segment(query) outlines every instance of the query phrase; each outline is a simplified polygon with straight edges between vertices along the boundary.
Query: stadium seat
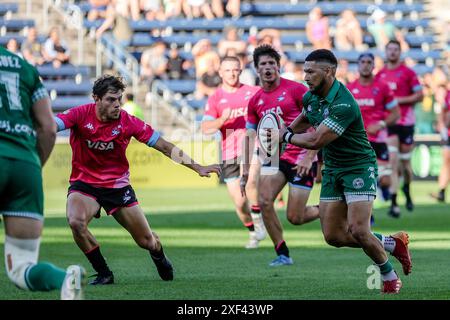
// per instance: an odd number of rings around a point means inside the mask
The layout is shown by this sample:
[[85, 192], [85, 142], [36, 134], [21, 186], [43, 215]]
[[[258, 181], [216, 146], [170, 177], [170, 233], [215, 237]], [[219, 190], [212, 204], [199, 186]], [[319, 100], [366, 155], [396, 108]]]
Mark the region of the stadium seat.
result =
[[186, 99], [187, 102], [189, 106], [195, 110], [203, 109], [205, 106], [207, 102], [207, 99]]
[[89, 67], [85, 66], [64, 65], [59, 68], [55, 68], [51, 65], [46, 65], [44, 66], [40, 66], [37, 68], [40, 75], [44, 78], [54, 77], [58, 77], [74, 78], [77, 76], [82, 76], [83, 78], [88, 76], [90, 72]]
[[[26, 39], [26, 37], [16, 33], [8, 33], [3, 36], [0, 36], [0, 45], [6, 45], [6, 44], [11, 38], [15, 38], [20, 46]], [[39, 35], [38, 37], [38, 41], [41, 43], [44, 43], [47, 37], [43, 35]]]
[[90, 103], [94, 103], [92, 97], [84, 96], [65, 96], [63, 97], [58, 97], [54, 100], [51, 101], [53, 111], [56, 112], [61, 112], [71, 108], [77, 106]]
[[74, 82], [76, 81], [70, 80], [66, 80], [62, 81], [58, 80], [54, 81], [48, 81], [44, 81], [45, 88], [50, 91], [55, 90], [58, 95], [86, 95], [90, 94], [92, 88], [92, 84], [90, 81], [86, 81], [79, 83]]
[[31, 27], [35, 26], [35, 21], [31, 19], [12, 19], [8, 20], [4, 19], [0, 19], [0, 25], [2, 28], [6, 28], [7, 31], [19, 31], [26, 27]]
[[9, 12], [13, 13], [17, 13], [18, 11], [19, 6], [18, 3], [0, 3], [0, 16], [4, 16], [5, 15]]
[[165, 87], [169, 90], [173, 92], [181, 93], [182, 94], [186, 94], [194, 92], [196, 87], [196, 81], [194, 80], [163, 80], [165, 81], [161, 81], [163, 86]]

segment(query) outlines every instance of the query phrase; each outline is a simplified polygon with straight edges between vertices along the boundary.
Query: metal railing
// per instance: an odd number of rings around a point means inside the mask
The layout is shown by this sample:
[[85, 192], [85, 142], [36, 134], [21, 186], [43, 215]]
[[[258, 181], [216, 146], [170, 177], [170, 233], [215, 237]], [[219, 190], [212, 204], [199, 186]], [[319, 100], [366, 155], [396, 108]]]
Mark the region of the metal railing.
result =
[[139, 90], [139, 64], [136, 58], [132, 55], [109, 34], [103, 34], [101, 38], [97, 40], [96, 57], [96, 76], [98, 77], [102, 75], [103, 65], [103, 58], [106, 58], [106, 62], [111, 65], [111, 67], [118, 71], [127, 81], [131, 87], [133, 95], [138, 96]]

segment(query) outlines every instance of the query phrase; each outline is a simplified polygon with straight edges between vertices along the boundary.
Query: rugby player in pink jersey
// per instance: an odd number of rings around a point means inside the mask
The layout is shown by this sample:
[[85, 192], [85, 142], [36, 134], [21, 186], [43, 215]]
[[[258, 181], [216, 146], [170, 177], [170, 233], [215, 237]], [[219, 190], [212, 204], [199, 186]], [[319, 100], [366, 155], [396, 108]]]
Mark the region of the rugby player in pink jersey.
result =
[[173, 160], [197, 172], [200, 176], [209, 177], [211, 173], [221, 174], [219, 165], [202, 166], [198, 164], [171, 143], [163, 139], [152, 127], [121, 109], [122, 97], [125, 87], [121, 78], [109, 75], [104, 75], [96, 80], [93, 87], [94, 103], [75, 107], [57, 115], [55, 119], [59, 131], [71, 128], [70, 143], [72, 150], [72, 170], [67, 200], [67, 218], [76, 243], [86, 256], [97, 273], [97, 277], [89, 284], [96, 285], [114, 284], [114, 277], [100, 251], [99, 244], [87, 226], [94, 216], [99, 217], [102, 206], [108, 215], [112, 215], [131, 235], [137, 244], [142, 248], [148, 250], [161, 278], [166, 281], [173, 280], [173, 267], [165, 254], [160, 240], [156, 233], [152, 232], [129, 181], [129, 165], [126, 155], [126, 149], [132, 137], [154, 148]]
[[401, 116], [395, 125], [388, 127], [388, 144], [390, 161], [392, 169], [391, 182], [391, 206], [388, 214], [396, 218], [400, 217], [400, 209], [397, 203], [397, 191], [399, 183], [399, 173], [403, 174], [404, 183], [402, 189], [406, 198], [406, 206], [407, 210], [412, 211], [414, 207], [410, 193], [410, 185], [413, 176], [411, 164], [411, 156], [414, 145], [414, 126], [415, 122], [414, 105], [423, 99], [422, 87], [415, 72], [406, 66], [401, 59], [401, 52], [400, 43], [395, 40], [390, 40], [386, 46], [386, 56], [387, 64], [380, 70], [376, 76], [377, 79], [387, 82], [395, 97], [400, 107]]
[[377, 156], [379, 184], [382, 191], [383, 197], [385, 200], [389, 199], [390, 176], [392, 171], [389, 165], [389, 151], [386, 143], [387, 135], [387, 131], [386, 126], [392, 126], [400, 117], [400, 111], [396, 100], [393, 93], [385, 82], [374, 79], [373, 68], [374, 70], [374, 56], [370, 53], [362, 53], [358, 59], [358, 66], [359, 78], [347, 85], [347, 87], [354, 97], [360, 108], [368, 138]]
[[438, 193], [431, 193], [430, 195], [435, 199], [440, 202], [445, 202], [445, 191], [447, 187], [450, 182], [450, 90], [445, 88], [445, 86], [440, 86], [435, 94], [437, 101], [443, 106], [442, 110], [440, 114], [440, 121], [442, 128], [441, 134], [442, 136], [442, 140], [446, 143], [443, 147], [442, 154], [442, 165], [439, 176], [438, 181], [439, 189]]
[[245, 118], [249, 100], [261, 88], [240, 83], [239, 78], [242, 70], [240, 60], [233, 56], [225, 56], [220, 63], [219, 74], [222, 80], [222, 84], [208, 100], [201, 127], [204, 134], [212, 134], [220, 130], [222, 141], [222, 176], [227, 186], [228, 192], [234, 203], [238, 217], [249, 230], [249, 241], [245, 247], [249, 249], [258, 247], [260, 241], [266, 237], [266, 232], [257, 201], [257, 183], [260, 167], [258, 162], [254, 161], [250, 173], [249, 183], [246, 188], [246, 197], [240, 193], [241, 160], [243, 140], [245, 133]]
[[[272, 161], [263, 163], [261, 170], [259, 182], [259, 205], [261, 209], [265, 226], [274, 244], [277, 257], [271, 262], [270, 266], [292, 265], [293, 261], [289, 254], [289, 250], [283, 236], [283, 229], [274, 207], [274, 202], [278, 194], [287, 183], [289, 184], [289, 193], [287, 203], [287, 218], [293, 225], [300, 225], [316, 219], [320, 216], [318, 206], [306, 206], [314, 180], [314, 173], [317, 151], [303, 149], [297, 146], [289, 145], [276, 163]], [[250, 150], [252, 150], [254, 132], [261, 118], [268, 112], [276, 112], [288, 126], [302, 112], [302, 97], [308, 90], [307, 86], [280, 77], [280, 54], [272, 47], [268, 45], [261, 45], [254, 50], [253, 61], [261, 82], [262, 89], [257, 92], [250, 101], [248, 108], [248, 117], [246, 125], [248, 137], [245, 144], [244, 157], [244, 169], [241, 181], [241, 192], [245, 193], [245, 186], [249, 176]]]

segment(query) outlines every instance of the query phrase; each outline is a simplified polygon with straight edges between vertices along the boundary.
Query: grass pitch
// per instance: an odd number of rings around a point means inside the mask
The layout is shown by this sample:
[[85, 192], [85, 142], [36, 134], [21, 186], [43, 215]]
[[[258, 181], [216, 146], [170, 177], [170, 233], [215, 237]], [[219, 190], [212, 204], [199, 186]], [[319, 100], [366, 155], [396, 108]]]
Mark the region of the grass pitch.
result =
[[[402, 217], [396, 221], [386, 215], [386, 205], [378, 203], [375, 210], [376, 223], [373, 229], [386, 235], [403, 229], [410, 233], [410, 246], [413, 262], [413, 274], [404, 277], [399, 263], [392, 257], [392, 261], [404, 284], [401, 294], [393, 296], [381, 296], [378, 290], [367, 289], [368, 269], [372, 262], [359, 249], [335, 248], [329, 246], [324, 242], [318, 221], [302, 226], [291, 226], [286, 219], [284, 208], [278, 211], [285, 230], [285, 237], [295, 264], [287, 267], [272, 268], [267, 265], [275, 256], [272, 244], [268, 237], [256, 251], [244, 249], [248, 234], [237, 219], [225, 188], [189, 190], [135, 190], [153, 230], [160, 234], [165, 250], [175, 267], [175, 280], [171, 282], [162, 282], [147, 252], [137, 247], [126, 231], [119, 226], [114, 219], [103, 214], [101, 219], [93, 221], [90, 227], [100, 244], [102, 251], [115, 275], [116, 282], [113, 286], [87, 287], [85, 299], [143, 299], [194, 300], [305, 299], [450, 299], [450, 289], [445, 284], [450, 276], [450, 209], [448, 204], [437, 204], [428, 197], [428, 193], [437, 188], [436, 183], [415, 182], [412, 188], [417, 209], [409, 214], [402, 205]], [[40, 260], [53, 262], [59, 266], [80, 263], [85, 266], [89, 274], [95, 273], [87, 260], [75, 244], [65, 218], [65, 190], [46, 193], [46, 219], [40, 253]], [[19, 290], [8, 280], [3, 266], [0, 270], [0, 299], [59, 299], [59, 292], [33, 293]], [[319, 189], [316, 185], [309, 203], [317, 203]], [[4, 231], [0, 230], [0, 254], [3, 260]], [[400, 196], [400, 204], [405, 203]]]

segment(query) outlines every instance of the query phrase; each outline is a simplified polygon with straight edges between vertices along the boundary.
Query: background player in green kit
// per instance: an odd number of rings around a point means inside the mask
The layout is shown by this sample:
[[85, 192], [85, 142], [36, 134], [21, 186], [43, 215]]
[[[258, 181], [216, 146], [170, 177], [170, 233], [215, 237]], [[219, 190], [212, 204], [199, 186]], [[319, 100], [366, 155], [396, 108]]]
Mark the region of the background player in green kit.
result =
[[[358, 104], [344, 85], [334, 78], [338, 61], [330, 50], [320, 49], [314, 51], [307, 56], [304, 67], [305, 80], [310, 89], [303, 97], [303, 112], [291, 123], [290, 128], [280, 128], [280, 140], [308, 149], [318, 149], [323, 148], [324, 166], [320, 199], [320, 218], [324, 237], [327, 243], [336, 247], [360, 247], [379, 266], [383, 282], [382, 293], [398, 293], [402, 284], [388, 259], [385, 250], [390, 252], [401, 262], [405, 275], [411, 272], [411, 261], [408, 249], [408, 236], [404, 231], [390, 237], [372, 233], [370, 229], [370, 219], [373, 201], [376, 195], [377, 167], [375, 153], [369, 143]], [[315, 132], [299, 134], [311, 126], [315, 127]]]
[[75, 265], [67, 267], [67, 271], [45, 262], [37, 263], [39, 252], [40, 239], [43, 226], [43, 195], [41, 167], [45, 164], [54, 146], [56, 134], [56, 129], [47, 92], [40, 80], [37, 70], [25, 61], [0, 46], [0, 214], [4, 216], [5, 230], [5, 263], [8, 276], [15, 285], [22, 289], [34, 291], [47, 291], [55, 289], [61, 289], [61, 300], [77, 300], [81, 298], [84, 281], [84, 268]]

